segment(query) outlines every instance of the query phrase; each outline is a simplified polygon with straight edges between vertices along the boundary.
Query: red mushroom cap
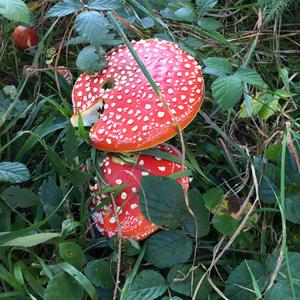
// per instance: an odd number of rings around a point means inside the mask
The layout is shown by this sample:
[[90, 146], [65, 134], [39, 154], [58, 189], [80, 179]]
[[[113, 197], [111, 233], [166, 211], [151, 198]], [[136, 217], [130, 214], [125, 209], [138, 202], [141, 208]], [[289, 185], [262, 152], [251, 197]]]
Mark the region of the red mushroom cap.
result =
[[[103, 175], [109, 186], [113, 186], [126, 184], [129, 187], [124, 188], [115, 199], [117, 207], [117, 212], [115, 212], [111, 203], [94, 213], [92, 216], [98, 230], [106, 236], [110, 237], [118, 233], [118, 229], [116, 215], [118, 212], [118, 217], [122, 232], [123, 238], [132, 238], [138, 240], [144, 239], [159, 228], [143, 216], [140, 210], [138, 192], [140, 188], [140, 184], [143, 176], [152, 175], [168, 176], [182, 170], [181, 164], [149, 155], [143, 155], [137, 156], [135, 165], [125, 163], [113, 155], [109, 155], [102, 161], [101, 166]], [[99, 189], [98, 183], [93, 186], [89, 186], [93, 197], [91, 208], [95, 208], [100, 202], [108, 198], [109, 194], [94, 195]], [[177, 149], [170, 145], [166, 144], [161, 144], [154, 149], [180, 157], [181, 153]], [[189, 177], [184, 177], [177, 180], [187, 191], [189, 184]]]
[[36, 29], [29, 27], [25, 27], [20, 25], [16, 27], [12, 35], [13, 41], [15, 45], [22, 49], [26, 49], [31, 47], [37, 45], [39, 41], [38, 33]]
[[67, 67], [63, 66], [58, 66], [56, 70], [70, 85], [73, 83], [73, 76], [71, 72]]
[[[156, 94], [126, 46], [123, 45], [107, 55], [107, 67], [99, 74], [92, 76], [83, 73], [76, 82], [73, 91], [73, 105], [75, 116], [79, 109], [82, 115], [90, 115], [93, 110], [99, 108], [99, 103], [105, 102], [103, 113], [99, 113], [93, 122], [97, 121], [90, 130], [90, 139], [93, 145], [98, 149], [113, 152], [123, 152], [136, 151], [149, 148], [159, 144], [169, 139], [177, 133], [176, 127], [164, 103]], [[199, 110], [202, 103], [204, 86], [202, 74], [199, 66], [195, 59], [172, 42], [154, 39], [132, 42], [133, 47], [141, 59], [160, 90], [170, 110], [183, 130], [193, 119]], [[108, 81], [114, 82], [110, 89], [104, 89], [103, 85]], [[73, 118], [72, 124], [76, 125]]]

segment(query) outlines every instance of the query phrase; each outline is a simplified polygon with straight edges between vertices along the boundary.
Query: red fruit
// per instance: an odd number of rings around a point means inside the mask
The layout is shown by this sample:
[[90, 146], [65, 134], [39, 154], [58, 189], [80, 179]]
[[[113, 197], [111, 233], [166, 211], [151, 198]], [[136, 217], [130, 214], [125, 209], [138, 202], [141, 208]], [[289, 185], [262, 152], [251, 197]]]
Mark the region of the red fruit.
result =
[[[95, 222], [97, 229], [104, 235], [110, 237], [118, 233], [116, 214], [118, 215], [123, 238], [132, 238], [138, 240], [144, 239], [159, 228], [142, 215], [140, 208], [138, 191], [140, 190], [140, 184], [143, 176], [153, 175], [168, 176], [182, 170], [181, 164], [156, 157], [142, 154], [135, 157], [136, 160], [134, 165], [125, 163], [114, 155], [108, 155], [100, 164], [102, 173], [104, 178], [110, 187], [121, 185], [128, 185], [115, 198], [117, 209], [117, 213], [113, 208], [113, 204], [109, 201], [110, 193], [102, 194], [96, 193], [99, 189], [99, 185], [90, 186], [90, 190], [92, 194], [92, 200], [91, 209], [95, 208], [101, 201], [108, 201], [106, 205], [93, 214], [92, 217]], [[155, 150], [167, 153], [178, 157], [182, 157], [180, 151], [171, 145], [165, 143], [153, 148]], [[188, 191], [189, 181], [189, 177], [184, 177], [177, 180], [182, 186], [184, 190]]]
[[39, 41], [38, 34], [37, 30], [33, 28], [29, 27], [25, 27], [20, 25], [16, 27], [12, 35], [13, 41], [16, 46], [22, 49], [26, 49], [31, 47], [37, 45]]
[[[154, 39], [150, 39], [131, 43], [160, 90], [165, 101], [158, 97], [134, 59], [128, 48], [123, 45], [106, 55], [107, 67], [103, 69], [101, 73], [94, 75], [83, 73], [77, 80], [74, 86], [72, 96], [74, 114], [71, 119], [72, 125], [77, 126], [78, 120], [78, 111], [80, 111], [84, 124], [89, 125], [95, 123], [90, 131], [90, 139], [94, 147], [100, 150], [112, 152], [124, 152], [137, 151], [149, 148], [168, 140], [178, 132], [171, 116], [175, 117], [181, 129], [185, 128], [193, 119], [198, 112], [202, 103], [204, 91], [204, 84], [200, 66], [195, 59], [172, 42]], [[104, 110], [101, 114], [97, 111], [102, 105]], [[169, 106], [169, 110], [165, 107], [165, 103]]]

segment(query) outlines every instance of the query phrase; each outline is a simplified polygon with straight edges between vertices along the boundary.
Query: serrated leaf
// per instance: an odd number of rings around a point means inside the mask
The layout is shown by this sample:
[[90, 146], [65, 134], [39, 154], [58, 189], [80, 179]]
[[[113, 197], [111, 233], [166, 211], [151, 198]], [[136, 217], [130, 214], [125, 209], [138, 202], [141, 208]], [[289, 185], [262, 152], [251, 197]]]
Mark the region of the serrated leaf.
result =
[[252, 260], [244, 261], [230, 273], [230, 275], [226, 282], [225, 290], [225, 294], [229, 299], [234, 300], [238, 300], [242, 299], [247, 300], [253, 300], [257, 299], [255, 294], [254, 289], [251, 273], [253, 274], [257, 284], [261, 292], [265, 288], [268, 282], [269, 276], [267, 269], [264, 265], [257, 261]]
[[87, 264], [84, 270], [84, 273], [89, 280], [96, 286], [103, 287], [101, 288], [109, 289], [114, 287], [114, 280], [112, 272], [110, 263], [106, 260], [102, 259], [97, 259], [99, 260], [93, 260], [87, 263]]
[[156, 266], [160, 268], [166, 268], [174, 266], [176, 264], [186, 262], [191, 256], [193, 249], [193, 245], [192, 241], [189, 237], [185, 235], [183, 231], [177, 230], [171, 230], [167, 231], [163, 231], [156, 233], [149, 238], [147, 244], [146, 252], [144, 257], [147, 262]]
[[208, 210], [212, 211], [215, 207], [221, 203], [224, 198], [224, 193], [222, 189], [218, 187], [214, 188], [213, 188], [207, 191], [203, 194], [203, 198], [205, 205], [206, 206]]
[[18, 186], [11, 186], [3, 192], [3, 197], [5, 202], [10, 206], [14, 208], [20, 207], [21, 208], [25, 208], [34, 206], [38, 204], [39, 202], [39, 197], [29, 189], [25, 188], [21, 188]]
[[45, 243], [55, 238], [60, 237], [60, 233], [38, 233], [30, 235], [15, 238], [5, 243], [1, 244], [2, 247], [8, 246], [19, 247], [32, 247], [41, 244]]
[[202, 16], [203, 15], [212, 8], [216, 5], [217, 5], [218, 1], [216, 0], [196, 0], [197, 9], [198, 13], [198, 16]]
[[219, 57], [209, 57], [203, 60], [203, 61], [207, 68], [203, 69], [204, 73], [220, 76], [224, 76], [226, 74], [230, 75], [232, 72], [232, 66], [228, 59]]
[[215, 80], [212, 84], [212, 93], [214, 98], [220, 105], [223, 110], [226, 110], [232, 108], [240, 99], [243, 93], [243, 86], [242, 82], [239, 78], [234, 75], [229, 76], [221, 77], [220, 77]]
[[260, 74], [255, 71], [256, 70], [245, 68], [239, 68], [235, 73], [234, 75], [238, 77], [241, 81], [248, 83], [248, 84], [263, 88], [267, 87], [266, 86], [266, 85], [262, 78]]
[[77, 244], [74, 242], [64, 242], [59, 244], [59, 253], [62, 258], [67, 262], [71, 264], [77, 268], [77, 269], [81, 269], [85, 263], [86, 259], [81, 247]]
[[109, 24], [106, 18], [98, 12], [94, 11], [86, 11], [88, 12], [83, 12], [78, 15], [75, 20], [75, 28], [79, 33], [80, 35], [84, 37], [98, 50], [101, 45], [101, 36], [102, 38], [107, 34], [108, 30], [108, 24]]
[[193, 22], [197, 17], [195, 10], [191, 7], [182, 7], [175, 11], [175, 16], [179, 18], [182, 21]]
[[127, 300], [145, 299], [150, 300], [156, 299], [164, 293], [167, 289], [166, 282], [164, 278], [159, 272], [152, 270], [144, 270], [139, 273], [136, 276], [131, 287]]
[[46, 17], [62, 17], [76, 12], [83, 8], [83, 4], [78, 0], [65, 0], [62, 2], [60, 2], [56, 4], [51, 8], [50, 9], [46, 15]]
[[30, 178], [29, 170], [27, 168], [24, 164], [17, 162], [1, 162], [0, 165], [0, 181], [14, 183], [18, 183], [26, 181]]
[[185, 206], [183, 190], [180, 184], [174, 180], [167, 177], [157, 176], [143, 176], [141, 184], [141, 188], [139, 192], [140, 206], [141, 211], [145, 217], [149, 219], [154, 223], [160, 226], [169, 228], [174, 229], [179, 227], [181, 222], [182, 216], [186, 211], [186, 206]]
[[[193, 279], [192, 276], [192, 270], [193, 266], [186, 264], [178, 264], [173, 267], [168, 274], [167, 279], [171, 289], [175, 292], [182, 294], [186, 296], [192, 296], [191, 293], [195, 291], [196, 285], [201, 279], [204, 274], [204, 272], [199, 268], [193, 271]], [[211, 288], [207, 280], [208, 279], [204, 279], [202, 283], [199, 291], [197, 294], [195, 299], [199, 300], [202, 299], [204, 300], [209, 299]]]
[[13, 21], [18, 22], [29, 23], [30, 19], [30, 13], [28, 8], [24, 1], [20, 0], [1, 0], [0, 13], [1, 14], [5, 17]]
[[83, 295], [83, 290], [77, 282], [68, 274], [63, 272], [58, 274], [52, 279], [49, 282], [45, 291], [44, 298], [44, 300], [63, 300], [61, 299], [76, 300], [81, 299]]
[[100, 71], [106, 66], [106, 62], [99, 55], [96, 50], [94, 46], [89, 46], [82, 49], [79, 54], [76, 61], [76, 66], [81, 70], [88, 73], [93, 73], [96, 71]]
[[95, 8], [101, 10], [115, 10], [120, 8], [121, 6], [121, 2], [118, 0], [89, 0], [88, 4], [86, 5], [91, 8]]

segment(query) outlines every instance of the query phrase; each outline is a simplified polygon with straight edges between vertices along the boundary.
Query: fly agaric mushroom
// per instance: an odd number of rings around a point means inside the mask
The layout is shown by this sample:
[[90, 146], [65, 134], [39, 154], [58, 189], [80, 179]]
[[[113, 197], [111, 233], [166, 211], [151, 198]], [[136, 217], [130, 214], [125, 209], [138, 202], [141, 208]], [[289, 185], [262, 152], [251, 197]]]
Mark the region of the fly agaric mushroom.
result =
[[[138, 240], [144, 239], [159, 228], [143, 216], [140, 210], [138, 192], [140, 188], [140, 184], [143, 176], [152, 175], [168, 176], [182, 170], [181, 164], [157, 157], [141, 154], [143, 155], [136, 156], [136, 160], [134, 165], [125, 162], [115, 156], [110, 155], [105, 158], [100, 165], [103, 175], [109, 186], [128, 185], [119, 194], [115, 199], [117, 211], [114, 210], [111, 201], [101, 209], [93, 213], [92, 217], [98, 230], [106, 236], [110, 237], [118, 233], [117, 217], [119, 221], [123, 238], [132, 238]], [[92, 199], [91, 208], [94, 209], [102, 201], [109, 200], [110, 194], [102, 194], [98, 195], [99, 191], [99, 186], [97, 182], [94, 186], [90, 184], [90, 190], [92, 194]], [[171, 145], [164, 143], [153, 149], [180, 157], [181, 157], [180, 151]], [[189, 181], [189, 177], [184, 177], [177, 180], [182, 186], [184, 190], [188, 191]]]
[[[156, 94], [129, 51], [124, 45], [107, 54], [107, 65], [100, 74], [92, 75], [84, 73], [78, 78], [74, 86], [72, 94], [74, 114], [71, 119], [73, 126], [78, 126], [78, 110], [82, 116], [84, 125], [94, 124], [90, 131], [90, 139], [94, 147], [98, 149], [113, 152], [125, 152], [136, 151], [152, 147], [172, 138], [178, 131], [171, 115], [175, 117], [181, 129], [185, 128], [194, 118], [201, 106], [203, 98], [204, 83], [200, 67], [195, 59], [172, 42], [155, 39], [137, 41], [131, 44], [141, 59], [163, 95], [161, 100]], [[104, 111], [100, 114], [97, 110], [102, 107]], [[167, 103], [169, 110], [165, 107]]]
[[73, 82], [73, 76], [69, 69], [63, 66], [58, 66], [56, 70], [56, 72], [58, 72], [67, 82], [67, 83], [71, 85]]
[[18, 26], [17, 26], [13, 32], [12, 37], [13, 41], [15, 45], [22, 49], [26, 49], [31, 47], [37, 45], [39, 41], [38, 33], [36, 29], [29, 27], [25, 27], [20, 25]]

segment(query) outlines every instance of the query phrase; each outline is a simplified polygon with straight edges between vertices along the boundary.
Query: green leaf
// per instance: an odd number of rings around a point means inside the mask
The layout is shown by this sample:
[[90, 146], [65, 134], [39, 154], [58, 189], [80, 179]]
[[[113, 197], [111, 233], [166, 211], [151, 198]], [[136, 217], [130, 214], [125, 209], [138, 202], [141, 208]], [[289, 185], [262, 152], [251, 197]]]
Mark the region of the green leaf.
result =
[[83, 293], [83, 291], [79, 284], [68, 274], [64, 272], [57, 274], [54, 278], [50, 280], [47, 286], [44, 296], [44, 300], [60, 300], [64, 299], [73, 300], [77, 300], [82, 299]]
[[76, 131], [72, 125], [70, 124], [67, 129], [63, 146], [63, 153], [65, 161], [70, 165], [74, 164], [75, 157], [77, 156], [78, 139], [75, 133]]
[[26, 236], [18, 237], [3, 244], [1, 244], [2, 248], [4, 246], [25, 247], [32, 247], [37, 245], [42, 244], [51, 240], [54, 238], [60, 237], [60, 233], [38, 233], [29, 235]]
[[159, 176], [143, 176], [141, 184], [141, 188], [139, 192], [140, 208], [143, 215], [157, 225], [169, 228], [174, 229], [179, 227], [181, 222], [182, 216], [187, 210], [185, 204], [184, 200], [184, 196], [182, 187], [179, 183], [174, 180], [167, 177]]
[[18, 22], [29, 23], [30, 12], [26, 4], [21, 0], [1, 0], [0, 10], [0, 14], [1, 14], [5, 17], [13, 21]]
[[64, 242], [59, 244], [59, 253], [62, 258], [67, 262], [79, 269], [81, 269], [85, 263], [86, 259], [81, 247], [77, 244], [73, 242]]
[[88, 178], [88, 174], [84, 172], [76, 170], [71, 170], [70, 173], [70, 179], [71, 183], [75, 186], [80, 186], [84, 184], [87, 180]]
[[[225, 291], [225, 295], [231, 300], [241, 300], [239, 299], [248, 300], [253, 300], [257, 299], [254, 291], [254, 287], [251, 275], [252, 272], [261, 293], [268, 283], [269, 275], [265, 266], [257, 261], [252, 260], [244, 261], [230, 273], [229, 277], [226, 282]], [[251, 273], [249, 272], [249, 268], [251, 271]]]
[[[197, 268], [196, 270], [192, 271], [193, 265], [182, 264], [178, 264], [173, 267], [168, 274], [167, 280], [171, 289], [175, 292], [182, 294], [186, 296], [191, 296], [191, 290], [194, 293], [197, 284], [201, 279], [204, 273], [201, 269]], [[195, 299], [202, 299], [204, 300], [209, 299], [210, 291], [211, 293], [211, 288], [207, 280], [208, 279], [204, 279], [200, 289]], [[192, 277], [192, 273], [193, 271], [193, 279]]]
[[[9, 120], [13, 118], [14, 117], [20, 116], [21, 114], [25, 112], [25, 111], [28, 107], [28, 103], [26, 101], [22, 100], [23, 101], [17, 100], [15, 98], [14, 103], [15, 103], [14, 106], [9, 114], [6, 119], [7, 120]], [[2, 92], [0, 90], [0, 118], [1, 120], [6, 113], [12, 103], [12, 99], [8, 98], [5, 98]]]
[[29, 189], [25, 188], [21, 188], [18, 186], [11, 186], [3, 192], [3, 197], [5, 202], [10, 206], [14, 208], [20, 207], [21, 208], [25, 208], [34, 206], [40, 203], [39, 198], [39, 197]]
[[153, 19], [154, 18], [148, 17], [144, 17], [146, 18], [142, 18], [141, 21], [142, 24], [145, 29], [146, 27], [146, 29], [154, 27], [155, 23]]
[[251, 69], [239, 68], [234, 75], [241, 79], [240, 80], [249, 84], [252, 85], [262, 88], [266, 88], [266, 84], [263, 80], [261, 76], [255, 70]]
[[106, 63], [102, 57], [97, 53], [96, 49], [92, 46], [90, 46], [83, 48], [79, 53], [76, 62], [76, 66], [81, 70], [85, 72], [92, 73], [102, 70], [106, 65]]
[[[202, 237], [208, 234], [209, 232], [210, 227], [209, 214], [208, 210], [205, 208], [204, 202], [199, 191], [199, 190], [194, 188], [189, 191], [189, 206], [190, 208], [193, 212], [196, 219], [196, 221], [198, 229], [198, 237]], [[183, 218], [182, 225], [186, 233], [193, 237], [195, 237], [195, 221], [193, 216], [188, 212], [187, 213], [185, 218]]]
[[87, 4], [89, 8], [95, 8], [101, 10], [115, 10], [121, 8], [121, 4], [119, 0], [89, 0], [88, 4]]
[[68, 173], [65, 163], [58, 155], [52, 147], [48, 147], [47, 150], [47, 156], [51, 162], [53, 166], [57, 173], [65, 176], [69, 174]]
[[[43, 183], [40, 187], [39, 191], [39, 195], [43, 202], [45, 215], [49, 215], [58, 207], [61, 202], [63, 198], [63, 194], [61, 189], [57, 186], [54, 179], [50, 177], [47, 181], [43, 182]], [[61, 224], [62, 219], [56, 213], [49, 222], [54, 228], [59, 228]], [[64, 211], [62, 207], [57, 211], [61, 212]]]
[[75, 28], [79, 33], [80, 35], [84, 37], [97, 49], [99, 49], [101, 45], [101, 37], [104, 38], [108, 31], [108, 24], [109, 24], [106, 18], [98, 12], [96, 11], [86, 11], [88, 12], [83, 12], [78, 15], [75, 20]]
[[258, 114], [262, 120], [266, 120], [270, 117], [274, 115], [278, 112], [279, 108], [278, 98], [274, 97], [274, 99], [270, 94], [272, 100], [268, 101], [265, 102], [260, 110]]
[[62, 2], [60, 2], [56, 4], [51, 8], [50, 9], [46, 15], [46, 17], [62, 17], [76, 12], [83, 8], [83, 4], [78, 0], [65, 0]]
[[225, 74], [229, 74], [228, 75], [232, 74], [232, 66], [228, 59], [219, 57], [209, 57], [203, 60], [203, 61], [206, 66], [206, 67], [203, 71], [204, 73], [209, 74], [220, 76], [224, 76]]
[[75, 279], [86, 291], [89, 296], [90, 296], [91, 300], [96, 300], [98, 299], [96, 290], [89, 280], [79, 271], [74, 267], [71, 265], [65, 262], [61, 263], [59, 263], [58, 266], [64, 270], [66, 272], [73, 277], [73, 281]]
[[177, 230], [172, 230], [168, 231], [163, 231], [153, 234], [148, 240], [147, 246], [145, 254], [145, 260], [150, 263], [160, 268], [166, 268], [174, 266], [176, 264], [186, 262], [191, 256], [193, 249], [193, 244], [191, 239], [185, 235], [183, 231]]
[[226, 110], [232, 108], [240, 99], [243, 93], [243, 86], [242, 82], [239, 77], [238, 77], [234, 75], [230, 75], [232, 76], [221, 77], [217, 78], [212, 84], [212, 93], [214, 98], [220, 105], [223, 110]]
[[97, 259], [99, 260], [95, 260], [88, 262], [84, 270], [84, 273], [89, 280], [96, 286], [99, 286], [106, 289], [109, 289], [114, 287], [114, 280], [111, 268], [111, 264], [106, 260], [102, 259]]
[[179, 18], [178, 19], [182, 21], [193, 22], [197, 17], [195, 10], [191, 7], [183, 7], [181, 8], [180, 8], [174, 12], [175, 16]]
[[229, 215], [215, 215], [212, 220], [212, 224], [215, 229], [219, 232], [225, 235], [231, 235], [235, 232], [239, 225], [238, 221]]
[[17, 162], [1, 162], [0, 165], [0, 183], [1, 181], [13, 183], [18, 183], [26, 181], [30, 178], [29, 170], [27, 168], [24, 164]]
[[221, 27], [222, 27], [222, 24], [217, 20], [213, 18], [201, 18], [198, 22], [198, 26], [202, 28], [203, 30], [212, 31], [216, 30]]
[[152, 270], [144, 270], [137, 274], [134, 280], [127, 299], [128, 300], [144, 299], [151, 300], [156, 299], [160, 296], [167, 290], [167, 286], [164, 278], [159, 272]]
[[221, 188], [217, 187], [209, 190], [203, 194], [203, 198], [205, 205], [209, 211], [211, 211], [222, 202], [225, 196], [223, 191]]

